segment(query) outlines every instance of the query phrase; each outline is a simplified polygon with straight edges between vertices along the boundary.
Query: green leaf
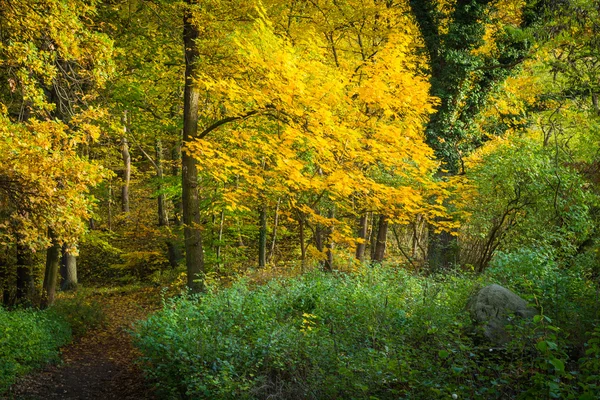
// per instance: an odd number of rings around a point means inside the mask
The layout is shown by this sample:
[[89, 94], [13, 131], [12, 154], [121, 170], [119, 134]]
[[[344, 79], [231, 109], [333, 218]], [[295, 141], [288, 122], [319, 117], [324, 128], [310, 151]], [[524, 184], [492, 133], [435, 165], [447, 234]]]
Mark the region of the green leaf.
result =
[[551, 357], [550, 362], [558, 372], [564, 372], [565, 368], [563, 361], [562, 361], [557, 358], [552, 358]]
[[449, 352], [446, 350], [441, 350], [438, 352], [438, 356], [442, 359], [445, 359], [449, 357]]
[[545, 352], [548, 348], [547, 342], [545, 341], [541, 341], [537, 343], [536, 348], [542, 352]]

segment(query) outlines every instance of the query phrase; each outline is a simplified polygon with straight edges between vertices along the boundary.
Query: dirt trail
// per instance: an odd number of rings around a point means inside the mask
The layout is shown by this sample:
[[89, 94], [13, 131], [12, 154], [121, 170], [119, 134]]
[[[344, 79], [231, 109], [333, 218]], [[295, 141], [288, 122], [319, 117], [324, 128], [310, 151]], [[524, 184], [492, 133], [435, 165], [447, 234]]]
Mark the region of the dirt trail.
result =
[[132, 345], [130, 336], [127, 332], [133, 322], [143, 318], [150, 312], [158, 308], [160, 304], [158, 290], [150, 288], [137, 288], [135, 289], [119, 289], [102, 293], [95, 293], [92, 298], [101, 303], [106, 316], [106, 326], [88, 332], [82, 337], [64, 348], [61, 355], [63, 363], [59, 365], [50, 365], [41, 371], [21, 378], [10, 390], [8, 399], [22, 400], [55, 399], [117, 399], [122, 400], [155, 399], [154, 395], [145, 382], [142, 373], [135, 363], [138, 354]]

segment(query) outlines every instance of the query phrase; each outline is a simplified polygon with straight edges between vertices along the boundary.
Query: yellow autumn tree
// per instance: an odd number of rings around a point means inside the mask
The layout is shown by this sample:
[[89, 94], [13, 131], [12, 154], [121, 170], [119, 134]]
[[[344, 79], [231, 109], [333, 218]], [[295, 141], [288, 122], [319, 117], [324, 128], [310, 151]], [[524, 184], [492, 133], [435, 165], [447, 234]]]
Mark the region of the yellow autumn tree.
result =
[[[394, 222], [405, 223], [418, 214], [430, 219], [445, 212], [440, 202], [448, 192], [430, 179], [437, 166], [430, 148], [423, 141], [423, 124], [436, 101], [428, 95], [429, 85], [418, 67], [426, 61], [417, 55], [418, 35], [402, 4], [346, 2], [342, 5], [336, 2], [303, 3], [272, 1], [253, 7], [237, 5], [239, 19], [247, 22], [232, 29], [231, 22], [215, 22], [207, 8], [196, 10], [202, 29], [201, 46], [205, 44], [204, 38], [218, 37], [219, 48], [211, 47], [212, 40], [207, 42], [205, 52], [209, 54], [196, 82], [204, 91], [204, 127], [197, 140], [186, 147], [198, 160], [200, 169], [225, 185], [222, 200], [231, 209], [252, 209], [267, 201], [271, 205], [283, 198], [285, 207], [292, 216], [295, 210], [315, 227], [322, 226], [325, 244], [340, 243], [355, 244], [354, 217], [366, 210], [388, 215]], [[318, 249], [325, 257], [323, 244], [315, 240]]]
[[101, 135], [97, 123], [104, 113], [93, 104], [97, 89], [105, 84], [112, 70], [112, 41], [94, 30], [91, 18], [95, 13], [94, 5], [86, 1], [70, 0], [40, 0], [33, 5], [23, 2], [0, 1], [0, 29], [3, 33], [0, 42], [0, 147], [0, 212], [2, 217], [0, 236], [3, 247], [17, 246], [17, 297], [24, 296], [24, 286], [29, 278], [30, 265], [25, 265], [23, 253], [48, 249], [45, 289], [48, 293], [48, 301], [52, 302], [60, 246], [65, 243], [74, 244], [84, 231], [85, 221], [89, 217], [93, 199], [87, 195], [89, 188], [98, 183], [102, 176], [102, 168], [82, 157], [81, 147]]

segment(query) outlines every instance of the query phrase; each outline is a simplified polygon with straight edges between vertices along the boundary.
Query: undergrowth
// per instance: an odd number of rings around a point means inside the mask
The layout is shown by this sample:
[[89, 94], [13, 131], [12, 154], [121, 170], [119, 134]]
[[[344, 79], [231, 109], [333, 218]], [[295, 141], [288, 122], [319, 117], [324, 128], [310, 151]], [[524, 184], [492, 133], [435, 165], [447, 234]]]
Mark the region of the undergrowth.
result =
[[[499, 279], [502, 264], [489, 274], [479, 277], [457, 274], [429, 277], [416, 277], [400, 269], [377, 267], [364, 269], [353, 275], [314, 272], [295, 278], [275, 279], [257, 288], [243, 280], [226, 289], [212, 291], [199, 297], [182, 296], [164, 301], [163, 310], [138, 325], [134, 340], [143, 354], [142, 362], [145, 371], [165, 398], [247, 399], [385, 399], [484, 398], [553, 398], [558, 396], [583, 399], [598, 395], [598, 387], [592, 383], [597, 375], [592, 368], [598, 365], [598, 329], [594, 336], [579, 335], [574, 343], [569, 334], [577, 328], [566, 324], [557, 310], [545, 313], [544, 304], [557, 304], [546, 297], [571, 290], [547, 291], [533, 290], [524, 294], [536, 301], [542, 313], [531, 323], [515, 324], [510, 330], [515, 339], [505, 348], [496, 348], [482, 340], [474, 331], [464, 305], [478, 287]], [[578, 285], [578, 279], [564, 278], [561, 284]], [[585, 351], [579, 355], [573, 350], [578, 346]], [[579, 315], [579, 322], [591, 315]], [[594, 321], [586, 320], [586, 326], [593, 326]]]
[[64, 319], [57, 318], [48, 311], [21, 310], [7, 311], [0, 306], [0, 393], [4, 392], [14, 381], [16, 377], [36, 368], [40, 367], [49, 362], [57, 361], [59, 355], [58, 348], [68, 342], [71, 337], [71, 328]]

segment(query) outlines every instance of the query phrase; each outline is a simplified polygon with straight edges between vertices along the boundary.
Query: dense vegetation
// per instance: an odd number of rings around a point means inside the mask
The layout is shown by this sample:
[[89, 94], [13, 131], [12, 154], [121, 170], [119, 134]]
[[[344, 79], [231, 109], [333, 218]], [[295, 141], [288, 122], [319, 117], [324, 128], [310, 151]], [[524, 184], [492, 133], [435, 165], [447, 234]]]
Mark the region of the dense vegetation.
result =
[[[0, 0], [0, 263], [1, 390], [17, 375], [56, 357], [56, 348], [67, 341], [67, 325], [78, 335], [102, 320], [102, 305], [88, 303], [84, 295], [62, 295], [83, 285], [108, 286], [141, 282], [182, 292], [179, 298], [165, 299], [164, 310], [139, 325], [134, 334], [148, 375], [166, 397], [247, 398], [322, 398], [541, 397], [598, 398], [600, 257], [600, 10], [593, 0], [183, 0]], [[471, 295], [490, 282], [500, 284], [526, 299], [539, 313], [532, 321], [513, 324], [510, 344], [490, 344], [472, 324], [464, 306]]]
[[[422, 399], [447, 398], [456, 393], [461, 398], [505, 399], [510, 398], [570, 398], [593, 399], [600, 395], [598, 368], [600, 353], [600, 330], [593, 325], [598, 322], [597, 295], [586, 276], [589, 266], [579, 266], [569, 274], [563, 274], [555, 264], [544, 262], [543, 255], [526, 253], [507, 255], [482, 276], [447, 273], [426, 278], [413, 276], [402, 269], [387, 267], [362, 268], [354, 274], [329, 274], [314, 272], [295, 278], [273, 280], [257, 288], [247, 281], [238, 282], [228, 289], [212, 291], [199, 299], [183, 297], [166, 300], [164, 310], [138, 325], [137, 344], [143, 353], [146, 371], [166, 398], [257, 399], [275, 398], [296, 399], [395, 399], [399, 398]], [[545, 313], [530, 323], [513, 326], [513, 340], [503, 349], [482, 341], [470, 321], [464, 306], [475, 288], [490, 282], [502, 283], [515, 290], [519, 289]], [[581, 335], [588, 328], [591, 335]]]
[[68, 323], [64, 319], [59, 318], [47, 311], [39, 311], [23, 310], [7, 312], [0, 307], [0, 360], [0, 393], [6, 390], [14, 381], [17, 376], [52, 361], [57, 361], [59, 355], [58, 348], [68, 342], [71, 337], [71, 330]]

